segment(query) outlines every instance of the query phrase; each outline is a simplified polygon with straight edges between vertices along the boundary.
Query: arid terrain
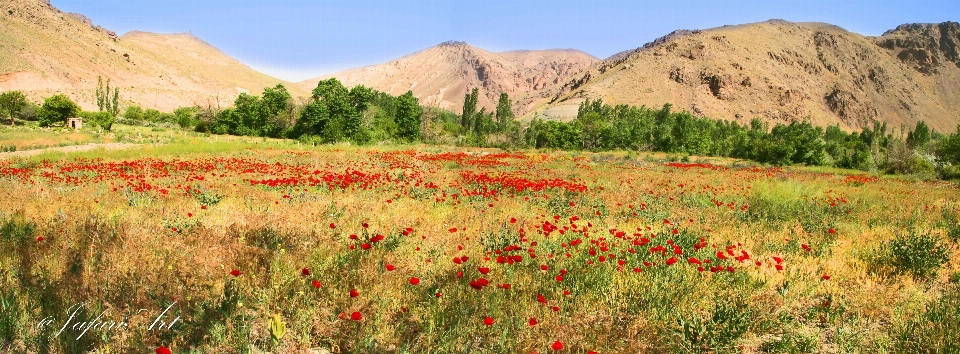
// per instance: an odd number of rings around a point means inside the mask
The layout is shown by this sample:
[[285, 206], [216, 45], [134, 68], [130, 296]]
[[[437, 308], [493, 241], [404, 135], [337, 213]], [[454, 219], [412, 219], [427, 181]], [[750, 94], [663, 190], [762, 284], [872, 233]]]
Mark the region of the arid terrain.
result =
[[[264, 87], [271, 87], [284, 81], [257, 72], [189, 33], [169, 34], [133, 32], [120, 36], [106, 29], [94, 25], [82, 15], [62, 12], [42, 0], [5, 0], [0, 6], [0, 90], [23, 90], [32, 101], [41, 102], [43, 98], [64, 92], [85, 109], [96, 109], [94, 95], [98, 76], [111, 79], [111, 85], [121, 88], [122, 102], [167, 111], [183, 106], [230, 106], [239, 92], [259, 93]], [[308, 94], [292, 84], [284, 83], [295, 97]]]

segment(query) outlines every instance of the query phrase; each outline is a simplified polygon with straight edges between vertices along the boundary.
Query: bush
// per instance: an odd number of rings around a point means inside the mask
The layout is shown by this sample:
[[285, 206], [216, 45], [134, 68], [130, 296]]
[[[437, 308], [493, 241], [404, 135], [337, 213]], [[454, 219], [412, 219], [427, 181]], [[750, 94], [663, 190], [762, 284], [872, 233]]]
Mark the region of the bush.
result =
[[680, 340], [678, 344], [683, 351], [698, 352], [717, 352], [726, 349], [731, 349], [749, 328], [751, 317], [746, 305], [741, 302], [735, 303], [724, 301], [716, 301], [713, 313], [705, 317], [695, 316], [688, 320], [681, 317], [678, 321], [679, 327], [673, 330], [675, 335]]
[[114, 121], [114, 116], [108, 112], [104, 111], [100, 111], [98, 112], [81, 112], [80, 117], [84, 119], [85, 124], [92, 127], [96, 126], [108, 131], [110, 130]]
[[923, 311], [902, 326], [899, 334], [894, 339], [894, 352], [909, 353], [960, 353], [960, 312], [960, 290], [954, 286], [952, 290], [945, 293], [942, 297], [927, 304]]
[[75, 117], [80, 113], [80, 109], [68, 96], [60, 94], [62, 95], [56, 95], [46, 99], [38, 112], [38, 116], [41, 126], [49, 126], [53, 124], [65, 122], [67, 118]]
[[941, 243], [937, 237], [928, 233], [920, 233], [912, 229], [908, 234], [898, 236], [888, 242], [882, 244], [870, 261], [875, 269], [888, 270], [898, 274], [909, 274], [920, 280], [928, 279], [936, 273], [939, 268], [949, 260], [949, 250], [947, 245]]

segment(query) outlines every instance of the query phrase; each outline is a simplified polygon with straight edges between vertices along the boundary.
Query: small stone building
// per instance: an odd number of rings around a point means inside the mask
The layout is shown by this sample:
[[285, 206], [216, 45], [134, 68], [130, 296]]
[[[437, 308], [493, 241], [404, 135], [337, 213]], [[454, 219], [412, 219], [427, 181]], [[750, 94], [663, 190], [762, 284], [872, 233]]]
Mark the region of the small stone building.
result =
[[74, 117], [72, 118], [67, 118], [66, 125], [68, 127], [78, 130], [82, 128], [82, 118]]

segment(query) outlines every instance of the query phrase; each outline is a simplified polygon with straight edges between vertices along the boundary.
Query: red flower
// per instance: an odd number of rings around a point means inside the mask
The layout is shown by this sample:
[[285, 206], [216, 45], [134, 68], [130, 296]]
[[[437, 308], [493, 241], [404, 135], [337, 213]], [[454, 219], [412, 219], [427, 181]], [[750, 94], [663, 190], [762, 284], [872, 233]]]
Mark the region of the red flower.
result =
[[824, 274], [823, 276], [822, 274], [822, 279], [825, 280], [829, 280], [832, 278], [828, 275]]
[[485, 267], [479, 267], [478, 270], [480, 273], [485, 275], [489, 273], [489, 268]]
[[359, 296], [359, 292], [355, 289], [351, 289], [350, 292], [349, 291], [351, 297], [355, 297]]
[[835, 232], [836, 231], [832, 228], [830, 228], [829, 231], [830, 234], [834, 234]]
[[415, 285], [419, 284], [420, 280], [418, 278], [414, 277], [413, 277], [409, 279], [409, 281], [411, 285]]
[[549, 266], [547, 265], [542, 265], [541, 264], [540, 269], [545, 271], [549, 270]]
[[555, 341], [551, 346], [552, 349], [555, 350], [560, 350], [564, 349], [564, 348], [563, 344], [559, 341]]
[[301, 270], [301, 275], [306, 276], [310, 276], [311, 274], [310, 270], [306, 267]]
[[336, 227], [334, 223], [330, 223], [329, 227], [332, 229], [335, 229]]
[[457, 228], [455, 226], [454, 228], [450, 228], [448, 231], [451, 233], [453, 233], [457, 232]]
[[490, 326], [494, 324], [495, 321], [490, 317], [488, 315], [483, 321], [483, 322], [486, 326]]
[[321, 283], [317, 280], [313, 280], [312, 282], [312, 286], [319, 289], [320, 287], [321, 289]]
[[676, 263], [678, 261], [676, 257], [670, 257], [665, 263], [668, 265], [672, 265]]
[[530, 318], [528, 322], [530, 326], [534, 326], [538, 324], [538, 321], [534, 318]]
[[164, 346], [161, 346], [156, 349], [156, 354], [171, 354], [171, 350]]
[[369, 227], [368, 223], [364, 222], [363, 224], [362, 222], [362, 226], [363, 228], [367, 228]]
[[510, 223], [515, 223], [518, 221], [514, 218], [511, 218], [510, 221]]
[[358, 321], [362, 320], [362, 314], [359, 312], [355, 311], [350, 315], [351, 320]]
[[537, 297], [537, 301], [541, 303], [546, 304], [547, 302], [545, 298], [544, 298], [542, 294], [538, 294]]
[[44, 238], [42, 236], [38, 236], [36, 240], [39, 241], [44, 241]]
[[558, 275], [555, 277], [556, 281], [561, 282], [562, 282], [564, 278], [563, 277], [562, 275]]
[[397, 268], [394, 265], [390, 264], [386, 264], [385, 267], [386, 270], [389, 271], [393, 271]]
[[229, 274], [236, 277], [241, 275], [243, 273], [236, 269], [233, 269]]

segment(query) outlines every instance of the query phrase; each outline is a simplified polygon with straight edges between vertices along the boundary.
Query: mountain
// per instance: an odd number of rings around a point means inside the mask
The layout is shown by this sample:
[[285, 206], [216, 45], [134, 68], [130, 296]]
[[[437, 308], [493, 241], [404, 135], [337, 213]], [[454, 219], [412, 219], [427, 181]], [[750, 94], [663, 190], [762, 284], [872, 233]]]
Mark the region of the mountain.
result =
[[199, 105], [230, 106], [239, 92], [259, 93], [264, 88], [283, 83], [294, 96], [306, 96], [307, 92], [290, 83], [259, 73], [189, 33], [173, 34], [161, 34], [133, 32], [120, 36], [91, 22], [82, 15], [62, 12], [43, 0], [5, 0], [0, 6], [0, 90], [23, 90], [32, 101], [40, 102], [43, 98], [59, 93], [66, 93], [85, 109], [96, 109], [94, 94], [98, 76], [111, 79], [111, 87], [120, 87], [121, 101], [126, 104], [138, 104], [144, 107], [170, 111], [179, 106]]
[[334, 77], [349, 87], [360, 84], [395, 95], [403, 94], [410, 89], [423, 105], [437, 106], [457, 112], [461, 110], [465, 93], [475, 87], [480, 89], [478, 106], [493, 110], [500, 94], [505, 91], [514, 102], [513, 109], [521, 114], [544, 102], [555, 94], [549, 88], [559, 86], [581, 71], [600, 60], [582, 51], [566, 49], [510, 51], [493, 53], [461, 42], [450, 41], [422, 50], [387, 63], [348, 70], [299, 83], [303, 90], [312, 90], [320, 80]]
[[794, 23], [781, 20], [692, 31], [677, 31], [639, 48], [622, 52], [595, 64], [560, 86], [548, 102], [534, 109], [543, 118], [568, 119], [576, 115], [578, 105], [585, 99], [602, 99], [605, 103], [639, 105], [657, 108], [666, 103], [695, 114], [745, 123], [755, 117], [771, 122], [785, 122], [807, 118], [817, 125], [839, 124], [846, 129], [858, 129], [876, 120], [887, 122], [890, 127], [898, 129], [903, 125], [911, 127], [922, 119], [940, 132], [952, 132], [960, 121], [960, 26], [956, 22], [902, 25], [877, 37], [863, 36], [825, 23]]

